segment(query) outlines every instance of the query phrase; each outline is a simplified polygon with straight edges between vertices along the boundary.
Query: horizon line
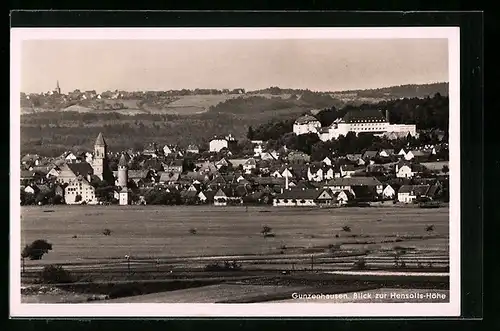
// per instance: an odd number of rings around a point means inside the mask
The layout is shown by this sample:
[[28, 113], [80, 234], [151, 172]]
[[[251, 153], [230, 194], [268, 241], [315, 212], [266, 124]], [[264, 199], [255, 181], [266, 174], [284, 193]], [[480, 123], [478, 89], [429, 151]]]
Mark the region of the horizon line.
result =
[[[184, 90], [193, 91], [197, 89], [204, 90], [227, 90], [244, 89], [245, 93], [249, 93], [271, 88], [278, 88], [284, 90], [310, 91], [314, 93], [338, 93], [356, 91], [362, 91], [375, 90], [389, 88], [409, 86], [414, 85], [419, 85], [423, 86], [428, 85], [445, 84], [449, 84], [449, 81], [438, 81], [434, 82], [422, 83], [417, 83], [394, 85], [385, 86], [370, 88], [361, 88], [338, 90], [316, 90], [307, 88], [289, 87], [270, 86], [254, 89], [248, 89], [243, 87], [225, 88], [204, 87], [188, 88], [166, 89], [139, 89], [135, 90], [113, 89], [107, 89], [100, 92], [96, 90], [84, 90], [77, 88], [71, 91], [65, 92], [67, 93], [72, 92], [76, 90], [80, 90], [81, 92], [90, 91], [95, 91], [96, 93], [111, 92], [158, 92], [179, 91]], [[25, 92], [21, 91], [21, 93], [28, 94], [41, 94], [51, 92], [49, 89], [49, 91], [31, 92]], [[62, 85], [59, 80], [55, 81]]]

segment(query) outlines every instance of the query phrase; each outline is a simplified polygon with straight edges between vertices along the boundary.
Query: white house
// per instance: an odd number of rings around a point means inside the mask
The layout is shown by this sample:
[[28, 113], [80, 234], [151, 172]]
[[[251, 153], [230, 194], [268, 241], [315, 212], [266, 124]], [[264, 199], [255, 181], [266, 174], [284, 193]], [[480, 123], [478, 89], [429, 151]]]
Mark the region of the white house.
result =
[[280, 194], [273, 200], [273, 206], [314, 206], [317, 204], [316, 201], [319, 196], [321, 191], [313, 189], [291, 189], [285, 190]]
[[406, 155], [406, 151], [402, 148], [398, 153], [397, 155], [400, 156], [404, 157]]
[[326, 165], [329, 166], [333, 165], [332, 164], [332, 161], [329, 159], [331, 158], [325, 157], [321, 162]]
[[256, 169], [256, 160], [253, 158], [249, 158], [243, 165], [243, 170], [244, 170], [246, 174], [250, 174], [252, 170], [252, 169]]
[[175, 153], [175, 148], [174, 150], [173, 146], [165, 145], [163, 148], [163, 152], [165, 156], [167, 156]]
[[396, 192], [392, 186], [390, 185], [388, 185], [383, 189], [382, 196], [385, 199], [393, 199], [395, 197], [396, 193]]
[[64, 198], [66, 204], [80, 204], [84, 202], [88, 204], [97, 204], [98, 201], [96, 196], [94, 187], [82, 176], [78, 176], [75, 180], [70, 181], [68, 185], [65, 189]]
[[400, 166], [399, 167], [396, 163], [396, 167], [395, 169], [397, 178], [412, 178], [414, 175], [415, 174], [412, 169], [411, 165], [407, 164], [404, 164]]
[[407, 152], [404, 156], [405, 160], [409, 160], [408, 161], [413, 159], [414, 157], [414, 155], [412, 151]]
[[71, 163], [76, 162], [77, 158], [77, 157], [74, 153], [70, 152], [66, 155], [65, 159], [67, 163], [68, 162]]
[[187, 153], [195, 154], [199, 154], [199, 150], [198, 146], [194, 145], [189, 145], [186, 150]]
[[294, 176], [292, 172], [291, 173], [290, 169], [286, 168], [282, 171], [281, 175], [282, 177], [293, 178]]
[[321, 127], [321, 123], [313, 116], [309, 115], [305, 115], [300, 117], [294, 122], [293, 128], [293, 132], [297, 135], [300, 135], [310, 133], [318, 133], [318, 131]]
[[407, 203], [411, 203], [418, 197], [426, 196], [427, 192], [429, 191], [430, 185], [402, 185], [398, 192], [398, 201], [400, 202]]
[[255, 144], [254, 147], [253, 152], [254, 150], [254, 156], [260, 156], [264, 153], [264, 149], [263, 148], [262, 143], [253, 143]]
[[225, 138], [213, 138], [209, 143], [209, 151], [212, 152], [218, 152], [224, 148], [228, 148], [228, 140]]

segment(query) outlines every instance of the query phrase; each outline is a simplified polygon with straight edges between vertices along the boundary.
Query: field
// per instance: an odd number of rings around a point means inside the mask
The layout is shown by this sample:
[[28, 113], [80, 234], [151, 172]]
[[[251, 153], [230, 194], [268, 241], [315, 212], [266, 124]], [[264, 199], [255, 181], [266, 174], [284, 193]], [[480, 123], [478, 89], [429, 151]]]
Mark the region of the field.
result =
[[[375, 208], [297, 209], [265, 207], [226, 207], [114, 206], [47, 206], [43, 207], [22, 207], [21, 242], [22, 247], [36, 239], [45, 239], [53, 244], [53, 250], [43, 257], [42, 263], [71, 263], [101, 260], [122, 259], [126, 254], [138, 259], [193, 257], [259, 255], [281, 255], [282, 258], [300, 254], [323, 253], [328, 250], [328, 245], [337, 245], [340, 250], [366, 250], [377, 251], [392, 250], [396, 246], [405, 247], [409, 250], [424, 251], [428, 254], [448, 254], [448, 228], [449, 208], [430, 209], [385, 207]], [[275, 237], [266, 238], [260, 233], [264, 225], [271, 227]], [[110, 237], [102, 234], [105, 228], [112, 230]], [[426, 226], [434, 224], [434, 232], [426, 231]], [[343, 226], [351, 227], [349, 232], [341, 230]], [[39, 263], [39, 261], [27, 261], [27, 265]], [[191, 234], [189, 229], [195, 229], [197, 234]]]

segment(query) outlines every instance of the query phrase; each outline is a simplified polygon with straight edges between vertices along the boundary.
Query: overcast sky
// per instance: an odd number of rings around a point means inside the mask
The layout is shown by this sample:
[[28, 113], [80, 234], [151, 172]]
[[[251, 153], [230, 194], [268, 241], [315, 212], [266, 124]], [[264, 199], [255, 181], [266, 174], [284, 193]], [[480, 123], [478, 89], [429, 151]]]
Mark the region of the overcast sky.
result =
[[53, 90], [58, 79], [63, 93], [76, 89], [101, 91], [110, 90], [157, 90], [207, 88], [235, 88], [240, 87], [251, 90], [275, 86], [286, 88], [307, 88], [312, 90], [333, 91], [384, 87], [394, 85], [448, 82], [448, 45], [446, 39], [411, 39], [291, 40], [42, 40], [22, 41], [21, 91], [29, 93]]

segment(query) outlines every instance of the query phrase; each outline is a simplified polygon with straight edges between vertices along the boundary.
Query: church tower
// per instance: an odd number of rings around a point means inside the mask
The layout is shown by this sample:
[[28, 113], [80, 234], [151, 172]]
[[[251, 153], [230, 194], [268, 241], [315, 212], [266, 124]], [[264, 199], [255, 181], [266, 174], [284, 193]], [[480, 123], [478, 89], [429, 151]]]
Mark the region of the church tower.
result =
[[98, 176], [102, 181], [104, 178], [105, 167], [107, 166], [107, 145], [101, 133], [99, 133], [94, 145], [94, 154], [93, 165], [94, 175]]
[[59, 85], [59, 81], [57, 80], [56, 88], [55, 92], [60, 95], [61, 94], [61, 90]]
[[128, 178], [128, 163], [125, 154], [122, 154], [119, 161], [118, 166], [118, 186], [122, 187], [119, 193], [119, 204], [122, 205], [128, 205], [129, 203], [129, 194], [127, 186]]

